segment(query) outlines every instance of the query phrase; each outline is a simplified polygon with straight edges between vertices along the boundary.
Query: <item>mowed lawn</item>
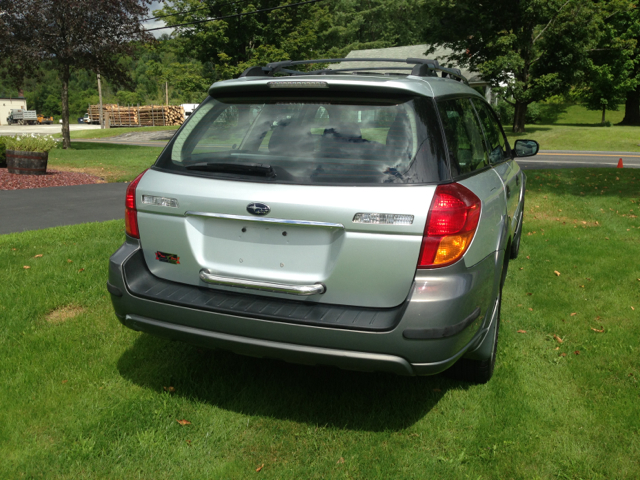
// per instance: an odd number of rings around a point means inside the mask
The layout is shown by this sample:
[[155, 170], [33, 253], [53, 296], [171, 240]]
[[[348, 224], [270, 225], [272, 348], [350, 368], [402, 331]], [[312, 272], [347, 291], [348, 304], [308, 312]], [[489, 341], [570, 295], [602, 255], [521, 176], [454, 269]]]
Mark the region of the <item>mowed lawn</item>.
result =
[[505, 288], [497, 367], [493, 378], [487, 385], [472, 385], [439, 376], [410, 378], [292, 365], [277, 361], [244, 357], [221, 351], [207, 351], [137, 333], [122, 327], [113, 315], [106, 290], [107, 258], [124, 239], [123, 224], [117, 221], [1, 236], [0, 345], [4, 379], [0, 393], [0, 478], [178, 478], [243, 479], [247, 478], [470, 479], [536, 478], [551, 479], [640, 479], [640, 194], [640, 171], [623, 169], [528, 171], [526, 215], [520, 258], [511, 263]]
[[[129, 127], [102, 129], [78, 130], [70, 132], [70, 137], [72, 140], [77, 139], [96, 139], [113, 137], [129, 133], [154, 132], [159, 131], [176, 130], [181, 126], [153, 126], [151, 127]], [[58, 134], [57, 137], [61, 137], [61, 134]]]
[[640, 127], [628, 126], [619, 126], [605, 127], [597, 125], [527, 125], [525, 132], [516, 134], [511, 131], [511, 127], [504, 126], [510, 144], [513, 145], [517, 139], [531, 139], [539, 142], [541, 150], [562, 150], [595, 151], [640, 152]]
[[101, 143], [71, 142], [71, 148], [66, 150], [57, 148], [49, 152], [48, 168], [52, 170], [81, 172], [100, 177], [109, 183], [131, 181], [141, 172], [152, 165], [162, 150], [162, 147], [148, 147]]
[[618, 111], [608, 111], [605, 118], [612, 125], [608, 127], [601, 125], [601, 112], [588, 110], [582, 105], [545, 105], [542, 110], [547, 113], [541, 117], [538, 124], [526, 124], [526, 132], [516, 134], [511, 131], [511, 125], [502, 125], [512, 145], [517, 138], [538, 140], [542, 150], [612, 151], [623, 152], [640, 152], [640, 127], [634, 126], [621, 126], [615, 125], [624, 118], [624, 106]]

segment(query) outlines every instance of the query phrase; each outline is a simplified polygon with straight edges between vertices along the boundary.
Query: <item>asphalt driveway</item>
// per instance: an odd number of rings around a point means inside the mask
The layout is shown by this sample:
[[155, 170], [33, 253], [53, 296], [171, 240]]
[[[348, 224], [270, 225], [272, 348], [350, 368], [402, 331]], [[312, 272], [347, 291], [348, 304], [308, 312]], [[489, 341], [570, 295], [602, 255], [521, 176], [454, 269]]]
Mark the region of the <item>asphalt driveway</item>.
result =
[[[3, 234], [90, 222], [97, 222], [124, 218], [124, 199], [127, 183], [108, 183], [73, 186], [4, 191], [0, 191], [0, 234]], [[535, 157], [519, 159], [518, 162], [524, 170], [539, 168], [615, 168], [619, 159], [623, 159], [625, 168], [640, 168], [640, 155], [636, 152], [604, 152], [542, 151]], [[154, 142], [162, 146], [163, 142]]]
[[90, 222], [97, 222], [124, 218], [124, 202], [127, 183], [107, 183], [60, 187], [0, 191], [0, 234], [3, 234]]

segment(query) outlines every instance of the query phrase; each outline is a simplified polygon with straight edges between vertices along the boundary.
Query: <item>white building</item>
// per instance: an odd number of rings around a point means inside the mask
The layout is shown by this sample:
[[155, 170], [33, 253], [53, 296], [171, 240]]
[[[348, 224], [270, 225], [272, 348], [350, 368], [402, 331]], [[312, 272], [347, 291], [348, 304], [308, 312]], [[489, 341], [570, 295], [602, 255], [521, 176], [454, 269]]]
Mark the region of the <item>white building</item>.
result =
[[0, 125], [8, 125], [6, 120], [10, 113], [11, 109], [27, 109], [26, 99], [23, 97], [16, 98], [12, 98], [0, 97]]
[[[412, 46], [406, 46], [376, 49], [356, 50], [350, 52], [346, 58], [386, 58], [397, 59], [420, 58], [437, 60], [442, 66], [460, 68], [462, 75], [467, 78], [470, 86], [484, 93], [486, 99], [491, 103], [492, 97], [492, 92], [489, 83], [481, 78], [479, 73], [463, 68], [444, 60], [452, 51], [445, 48], [439, 48], [432, 54], [427, 56], [425, 53], [429, 47], [428, 45], [414, 45]], [[363, 68], [390, 67], [390, 63], [378, 62], [373, 61], [371, 62], [340, 64], [331, 68]], [[392, 66], [388, 71], [393, 71]]]

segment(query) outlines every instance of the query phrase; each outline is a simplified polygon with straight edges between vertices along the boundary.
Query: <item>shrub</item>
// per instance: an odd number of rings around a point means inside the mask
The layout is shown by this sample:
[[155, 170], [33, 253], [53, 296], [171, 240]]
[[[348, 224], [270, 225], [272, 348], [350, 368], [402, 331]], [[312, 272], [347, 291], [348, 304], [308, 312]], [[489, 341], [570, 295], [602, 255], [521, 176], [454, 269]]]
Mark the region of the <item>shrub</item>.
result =
[[525, 120], [526, 124], [535, 124], [539, 122], [541, 118], [541, 108], [539, 103], [534, 102], [529, 104], [527, 110]]
[[0, 164], [4, 165], [4, 164], [6, 161], [6, 156], [5, 154], [6, 148], [4, 144], [4, 140], [2, 139], [5, 137], [0, 136]]
[[[513, 124], [515, 110], [513, 106], [504, 101], [500, 101], [497, 106], [496, 110], [501, 122], [505, 128]], [[534, 124], [540, 122], [542, 115], [542, 110], [540, 104], [534, 102], [528, 105], [525, 120], [525, 124]]]
[[495, 109], [498, 116], [505, 129], [509, 126], [513, 124], [514, 114], [514, 107], [508, 103], [504, 101], [500, 101], [497, 105]]
[[54, 138], [50, 135], [41, 135], [31, 134], [29, 135], [24, 135], [8, 136], [3, 138], [4, 145], [7, 150], [37, 152], [48, 152], [57, 146], [60, 140]]

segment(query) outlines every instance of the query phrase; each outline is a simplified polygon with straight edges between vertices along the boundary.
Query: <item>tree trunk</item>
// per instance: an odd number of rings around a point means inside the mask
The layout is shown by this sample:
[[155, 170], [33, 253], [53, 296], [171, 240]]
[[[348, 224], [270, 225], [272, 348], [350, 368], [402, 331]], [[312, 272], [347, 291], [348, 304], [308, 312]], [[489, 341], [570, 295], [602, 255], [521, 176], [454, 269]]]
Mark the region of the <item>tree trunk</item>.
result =
[[62, 70], [62, 90], [61, 94], [62, 104], [62, 126], [63, 148], [67, 150], [70, 146], [69, 112], [68, 90], [70, 74], [70, 69], [68, 65], [64, 64], [61, 66]]
[[628, 91], [625, 104], [625, 115], [623, 119], [619, 124], [626, 125], [640, 125], [640, 85], [634, 91]]
[[604, 124], [605, 122], [605, 118], [606, 106], [603, 105], [602, 110], [602, 116], [601, 123]]
[[527, 109], [527, 103], [516, 101], [515, 106], [513, 126], [513, 132], [516, 133], [525, 132], [525, 121]]

